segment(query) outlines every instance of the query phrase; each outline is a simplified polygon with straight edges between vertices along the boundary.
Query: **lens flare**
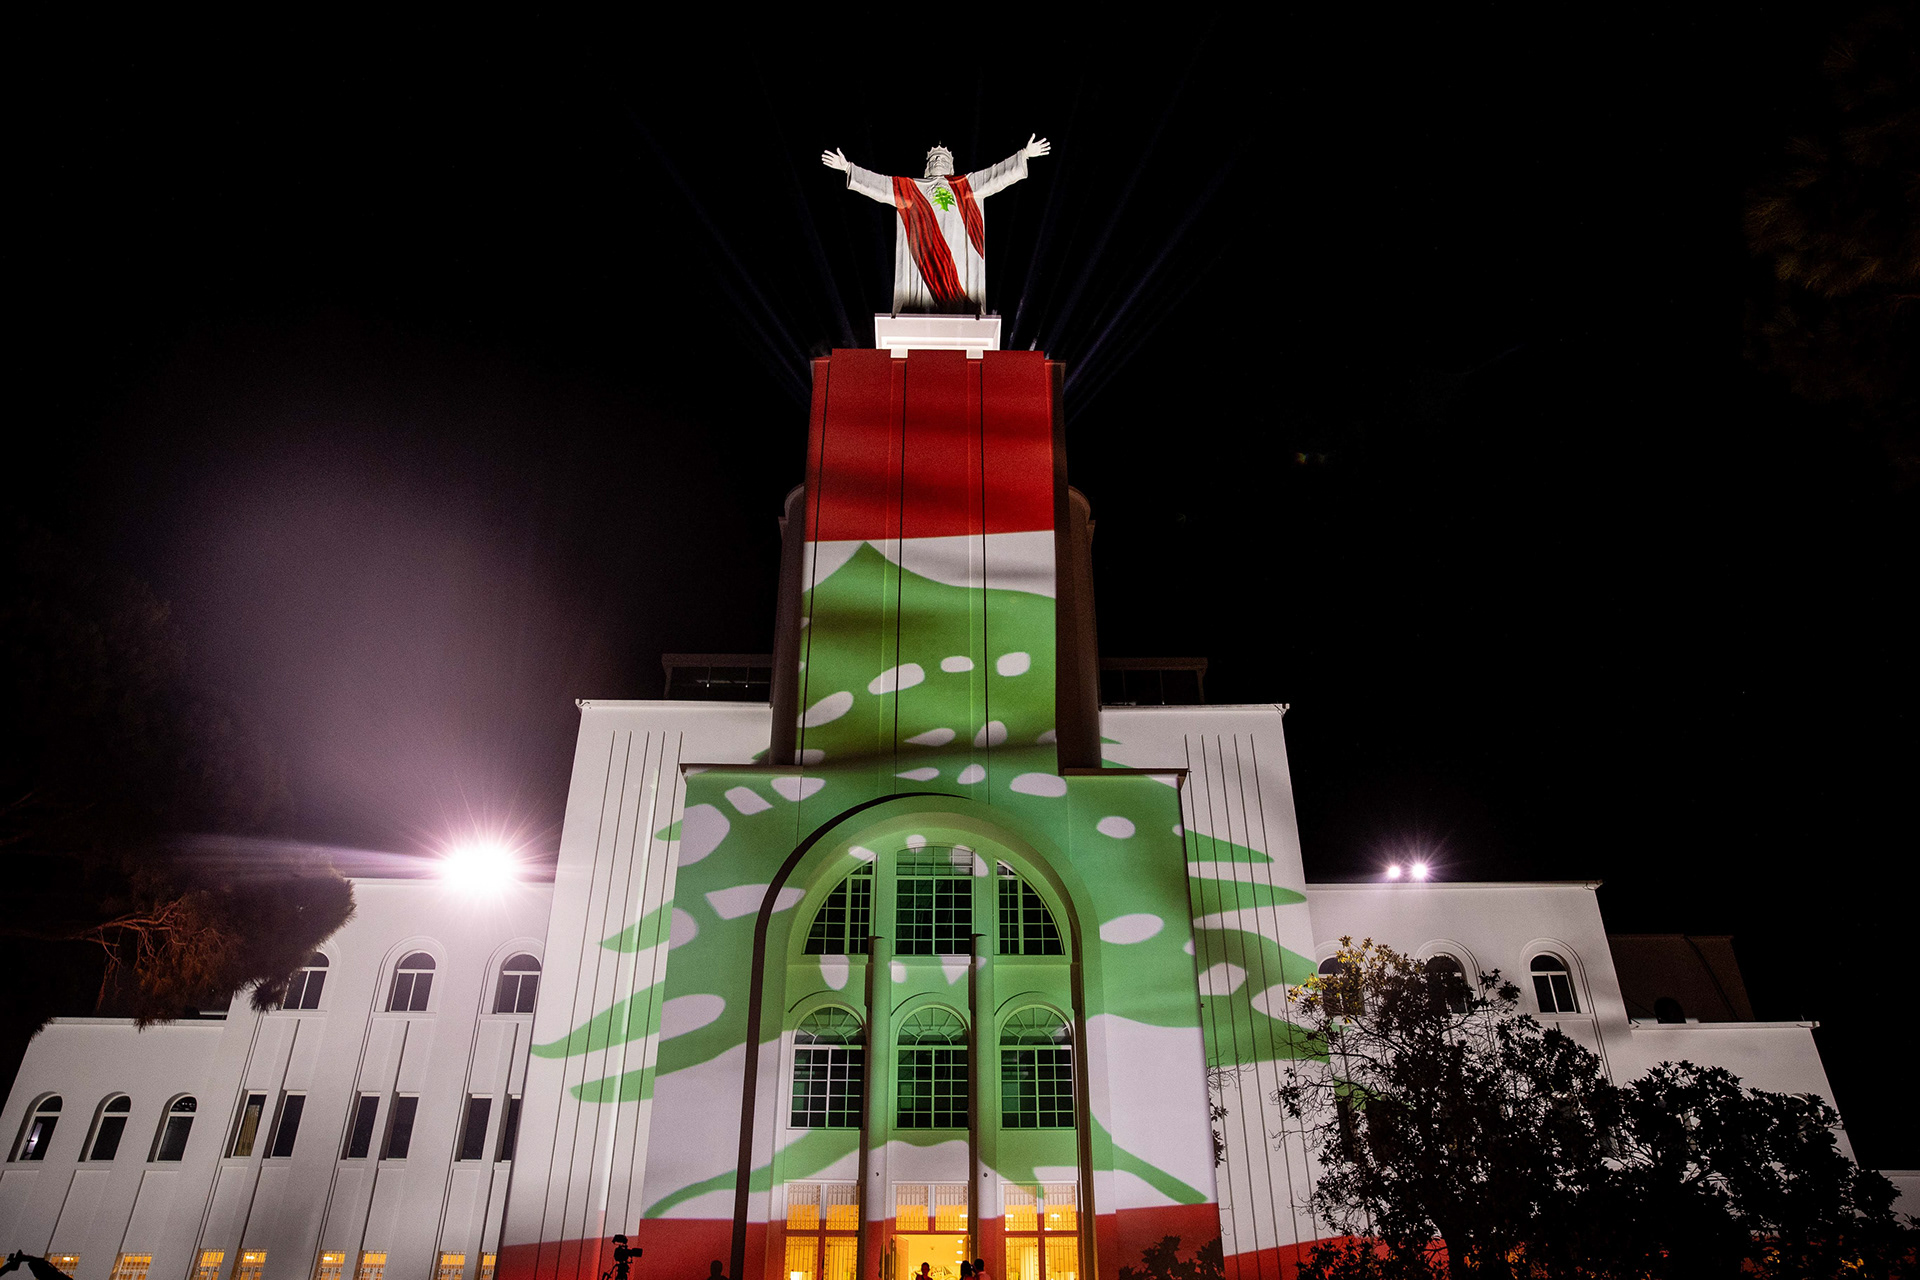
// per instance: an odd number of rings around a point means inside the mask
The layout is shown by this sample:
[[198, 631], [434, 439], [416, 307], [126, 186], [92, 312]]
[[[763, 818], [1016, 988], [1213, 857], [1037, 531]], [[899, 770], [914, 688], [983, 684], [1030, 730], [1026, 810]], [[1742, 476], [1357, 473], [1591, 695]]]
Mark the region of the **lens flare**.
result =
[[1402, 873], [1402, 869], [1399, 863], [1395, 863], [1389, 865], [1386, 871], [1387, 878], [1392, 879], [1399, 879]]
[[1423, 880], [1427, 878], [1429, 873], [1429, 869], [1427, 864], [1423, 862], [1415, 862], [1411, 868], [1411, 873], [1413, 878], [1419, 880]]
[[441, 861], [441, 879], [452, 887], [474, 894], [499, 892], [517, 880], [517, 863], [506, 845], [490, 841], [474, 841], [452, 847]]

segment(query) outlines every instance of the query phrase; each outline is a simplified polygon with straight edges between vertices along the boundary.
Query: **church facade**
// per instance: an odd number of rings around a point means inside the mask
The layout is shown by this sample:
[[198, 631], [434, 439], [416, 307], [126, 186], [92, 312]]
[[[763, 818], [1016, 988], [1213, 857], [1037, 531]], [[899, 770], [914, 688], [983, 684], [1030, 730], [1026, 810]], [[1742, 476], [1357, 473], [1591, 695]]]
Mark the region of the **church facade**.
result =
[[1289, 989], [1314, 973], [1346, 933], [1525, 977], [1539, 1014], [1586, 1043], [1621, 1080], [1670, 1057], [1723, 1063], [1759, 1087], [1831, 1095], [1807, 1023], [1656, 1021], [1627, 1008], [1590, 883], [1308, 885], [1303, 871], [1280, 706], [1101, 706], [1086, 502], [1066, 486], [1059, 369], [1038, 352], [842, 350], [815, 362], [807, 476], [787, 505], [770, 699], [765, 702], [584, 702], [556, 876], [477, 911], [426, 882], [356, 881], [361, 914], [318, 956], [283, 1010], [254, 1012], [241, 995], [224, 1018], [147, 1029], [95, 1019], [61, 1019], [36, 1038], [0, 1119], [14, 1144], [0, 1173], [0, 1243], [75, 1259], [72, 1275], [129, 1280], [163, 1276], [590, 1280], [609, 1269], [615, 1232], [645, 1250], [634, 1274], [811, 1280], [954, 1280], [964, 1259], [1008, 1280], [1111, 1280], [1167, 1235], [1187, 1254], [1219, 1238], [1233, 1280], [1288, 1276], [1322, 1229], [1304, 1207], [1312, 1162], [1270, 1099], [1286, 1065], [1313, 1053], [1291, 1018]]

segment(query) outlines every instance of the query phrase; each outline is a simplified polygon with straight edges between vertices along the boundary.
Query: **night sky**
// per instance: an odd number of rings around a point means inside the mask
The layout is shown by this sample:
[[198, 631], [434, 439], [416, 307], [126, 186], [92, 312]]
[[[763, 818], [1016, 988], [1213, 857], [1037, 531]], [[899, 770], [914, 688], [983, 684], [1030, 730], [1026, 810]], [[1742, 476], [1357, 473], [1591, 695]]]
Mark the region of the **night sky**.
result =
[[1742, 357], [1743, 317], [1756, 280], [1739, 216], [1819, 96], [1818, 61], [1849, 15], [1833, 6], [1754, 7], [1734, 26], [1646, 11], [1474, 7], [1471, 15], [1211, 22], [1200, 11], [1127, 39], [1009, 10], [977, 13], [963, 42], [945, 25], [858, 36], [820, 15], [785, 25], [201, 30], [60, 33], [37, 50], [16, 84], [9, 271], [16, 332], [9, 505], [170, 600], [196, 675], [250, 715], [287, 765], [292, 794], [268, 837], [420, 855], [471, 829], [508, 830], [549, 856], [557, 844], [580, 697], [658, 697], [661, 652], [770, 650], [780, 499], [803, 474], [805, 357], [866, 342], [889, 289], [893, 218], [817, 163], [824, 146], [881, 171], [917, 173], [933, 141], [982, 168], [1040, 132], [1055, 152], [987, 206], [991, 299], [1018, 344], [1068, 362], [1070, 478], [1093, 502], [1100, 643], [1109, 656], [1204, 655], [1211, 701], [1283, 701], [1309, 878], [1358, 879], [1417, 849], [1449, 879], [1598, 879], [1614, 931], [1732, 932], [1761, 1018], [1818, 1018], [1829, 1070], [1865, 1162], [1920, 1167], [1917, 1109], [1883, 1088], [1912, 1069], [1915, 507], [1872, 442], [1838, 429]]

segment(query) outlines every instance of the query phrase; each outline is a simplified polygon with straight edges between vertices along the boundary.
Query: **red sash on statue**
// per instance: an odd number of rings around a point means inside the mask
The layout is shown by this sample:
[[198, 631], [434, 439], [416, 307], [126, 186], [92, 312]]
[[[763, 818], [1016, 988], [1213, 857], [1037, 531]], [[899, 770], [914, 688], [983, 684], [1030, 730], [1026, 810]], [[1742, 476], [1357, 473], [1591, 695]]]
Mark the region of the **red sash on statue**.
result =
[[[951, 251], [939, 227], [934, 209], [914, 179], [897, 175], [893, 180], [896, 205], [900, 214], [909, 250], [922, 277], [939, 306], [953, 313], [964, 313], [973, 309], [961, 285]], [[948, 184], [956, 190], [970, 238], [978, 252], [983, 242], [983, 227], [977, 205], [964, 179], [950, 179]]]

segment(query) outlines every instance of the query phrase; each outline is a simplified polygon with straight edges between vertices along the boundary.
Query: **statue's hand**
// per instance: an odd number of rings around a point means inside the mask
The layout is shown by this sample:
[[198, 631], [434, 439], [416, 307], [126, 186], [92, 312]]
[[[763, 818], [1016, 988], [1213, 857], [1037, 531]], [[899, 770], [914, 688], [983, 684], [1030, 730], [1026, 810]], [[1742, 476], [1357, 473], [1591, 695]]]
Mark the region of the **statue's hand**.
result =
[[1031, 134], [1028, 142], [1020, 151], [1025, 156], [1031, 158], [1048, 155], [1051, 149], [1050, 141]]
[[849, 162], [840, 149], [835, 149], [823, 151], [821, 161], [826, 167], [843, 172], [849, 172], [851, 167]]

